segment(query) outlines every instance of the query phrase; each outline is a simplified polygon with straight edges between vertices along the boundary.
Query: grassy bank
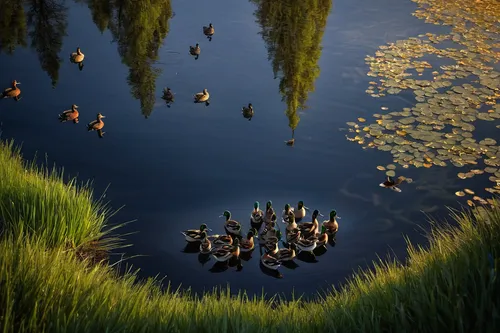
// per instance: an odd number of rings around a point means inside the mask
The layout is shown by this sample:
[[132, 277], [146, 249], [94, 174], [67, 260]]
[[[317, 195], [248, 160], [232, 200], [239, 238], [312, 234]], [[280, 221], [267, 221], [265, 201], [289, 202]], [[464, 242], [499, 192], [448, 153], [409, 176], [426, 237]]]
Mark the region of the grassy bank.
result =
[[158, 284], [152, 281], [136, 284], [133, 272], [120, 277], [110, 268], [104, 265], [90, 266], [66, 245], [71, 242], [77, 247], [100, 239], [104, 236], [102, 230], [107, 221], [106, 208], [94, 202], [89, 187], [77, 188], [74, 182], [64, 186], [60, 174], [37, 168], [32, 164], [25, 164], [12, 145], [0, 144], [0, 213], [5, 225], [0, 244], [0, 324], [5, 332], [286, 332], [492, 332], [499, 331], [498, 304], [500, 298], [499, 281], [488, 254], [495, 258], [500, 254], [500, 209], [494, 208], [475, 215], [461, 214], [456, 216], [458, 227], [445, 226], [435, 227], [431, 233], [430, 250], [423, 250], [409, 245], [410, 256], [406, 267], [394, 262], [379, 262], [373, 271], [359, 274], [343, 289], [312, 302], [272, 302], [257, 298], [250, 299], [244, 295], [232, 298], [227, 291], [215, 291], [200, 299], [171, 291], [162, 293]]

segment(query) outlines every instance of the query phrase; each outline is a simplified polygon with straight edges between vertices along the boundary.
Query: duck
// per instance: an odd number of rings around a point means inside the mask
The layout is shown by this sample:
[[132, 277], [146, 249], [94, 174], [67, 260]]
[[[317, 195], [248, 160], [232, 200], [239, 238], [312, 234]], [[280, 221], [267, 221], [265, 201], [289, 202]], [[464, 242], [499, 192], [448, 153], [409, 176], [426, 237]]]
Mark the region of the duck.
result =
[[87, 127], [88, 131], [101, 130], [104, 126], [104, 122], [101, 120], [106, 117], [104, 116], [100, 113], [99, 112], [96, 116], [96, 120], [93, 121], [88, 124]]
[[277, 270], [281, 265], [281, 261], [278, 259], [267, 253], [264, 253], [261, 257], [261, 262], [263, 265], [265, 267], [272, 270]]
[[199, 229], [191, 229], [183, 231], [180, 233], [184, 235], [187, 242], [198, 242], [202, 240], [202, 234], [207, 230], [211, 231], [210, 230], [205, 223], [201, 224]]
[[303, 201], [299, 201], [296, 210], [294, 210], [295, 219], [298, 220], [299, 220], [305, 217], [306, 215], [306, 211], [308, 208], [304, 206], [304, 205]]
[[298, 242], [301, 238], [301, 233], [299, 229], [297, 228], [289, 231], [288, 229], [286, 232], [286, 242], [289, 244]]
[[291, 207], [291, 205], [287, 203], [286, 205], [285, 203], [284, 209], [282, 212], [282, 222], [286, 224], [288, 224], [290, 219], [290, 215], [295, 216], [293, 215], [294, 211], [293, 207]]
[[211, 241], [209, 239], [207, 235], [206, 231], [203, 231], [201, 235], [200, 252], [202, 254], [207, 254], [211, 253], [212, 247]]
[[11, 86], [10, 88], [6, 88], [2, 93], [2, 98], [13, 98], [17, 101], [18, 101], [22, 98], [18, 96], [21, 94], [21, 90], [16, 86], [21, 84], [21, 83], [14, 80], [13, 82], [12, 80]]
[[231, 212], [226, 210], [220, 217], [225, 217], [226, 219], [226, 223], [225, 221], [224, 227], [227, 233], [233, 236], [241, 236], [241, 223], [234, 220], [231, 220]]
[[228, 260], [233, 257], [237, 257], [238, 259], [240, 252], [239, 241], [238, 239], [234, 239], [233, 245], [223, 248], [214, 248], [211, 253], [214, 259], [219, 262], [224, 262]]
[[398, 186], [405, 180], [405, 177], [401, 176], [400, 176], [395, 180], [394, 180], [389, 176], [387, 176], [387, 178], [384, 182], [379, 184], [380, 187], [389, 188], [397, 192], [401, 192], [401, 190]]
[[268, 254], [274, 257], [275, 257], [281, 261], [289, 261], [294, 259], [296, 255], [296, 250], [295, 252], [296, 247], [295, 244], [290, 244], [289, 243], [288, 248], [280, 249], [278, 247], [278, 243], [272, 242], [268, 242], [266, 243], [266, 247], [268, 250]]
[[249, 122], [252, 118], [254, 114], [253, 106], [250, 102], [248, 105], [248, 107], [242, 107], [242, 111], [243, 117], [249, 120]]
[[251, 226], [257, 230], [261, 230], [260, 229], [264, 221], [264, 215], [263, 211], [260, 208], [260, 204], [257, 200], [254, 203], [254, 208], [252, 212], [250, 217], [251, 219]]
[[275, 222], [276, 218], [276, 215], [273, 207], [272, 206], [272, 201], [269, 200], [266, 204], [266, 208], [264, 220], [267, 223], [273, 222], [273, 217]]
[[73, 104], [70, 110], [63, 111], [62, 113], [58, 115], [60, 121], [63, 122], [69, 121], [73, 121], [75, 124], [79, 122], [79, 113], [77, 109], [78, 107], [77, 105]]
[[207, 89], [205, 87], [202, 92], [196, 93], [194, 96], [195, 103], [206, 102], [208, 101], [210, 96]]
[[169, 87], [167, 87], [163, 89], [163, 94], [162, 99], [164, 99], [167, 103], [168, 107], [169, 105], [169, 104], [174, 102], [174, 95]]
[[210, 41], [211, 39], [211, 38], [214, 34], [214, 28], [212, 24], [210, 22], [208, 26], [203, 26], [203, 34], [207, 36]]
[[260, 243], [264, 243], [271, 239], [273, 237], [277, 239], [278, 241], [281, 237], [281, 233], [280, 230], [275, 229], [275, 222], [272, 222], [267, 224], [261, 233], [259, 239], [260, 239]]
[[258, 231], [253, 228], [251, 228], [248, 233], [246, 239], [244, 238], [240, 241], [241, 252], [249, 252], [253, 250], [255, 248], [254, 237], [257, 233], [257, 232]]
[[298, 227], [303, 234], [315, 234], [317, 231], [319, 227], [319, 223], [317, 219], [318, 215], [323, 216], [318, 210], [314, 210], [313, 214], [312, 215], [312, 222], [303, 222], [298, 224]]
[[198, 58], [201, 52], [201, 49], [198, 43], [195, 43], [197, 44], [193, 47], [194, 46], [190, 46], [190, 51], [189, 51], [191, 55], [196, 56], [195, 59], [199, 59]]
[[294, 146], [295, 139], [293, 137], [292, 139], [285, 141], [284, 141], [287, 146]]
[[317, 237], [310, 237], [306, 239], [302, 238], [300, 239], [295, 243], [299, 252], [310, 252], [314, 250], [317, 246]]
[[209, 237], [212, 238], [212, 243], [215, 247], [219, 247], [227, 245], [232, 245], [233, 243], [233, 239], [231, 235], [213, 235]]
[[85, 56], [81, 51], [80, 47], [77, 47], [76, 52], [71, 53], [70, 56], [70, 62], [78, 64], [81, 71], [83, 68], [83, 61]]
[[323, 226], [327, 227], [326, 228], [326, 232], [329, 236], [333, 236], [337, 233], [339, 226], [337, 220], [336, 221], [337, 214], [336, 210], [332, 210], [330, 213], [330, 219], [323, 222]]
[[310, 237], [315, 238], [316, 243], [317, 247], [323, 246], [327, 244], [328, 242], [328, 235], [326, 232], [327, 230], [325, 226], [323, 224], [321, 227], [321, 232], [319, 233], [317, 233], [313, 236]]

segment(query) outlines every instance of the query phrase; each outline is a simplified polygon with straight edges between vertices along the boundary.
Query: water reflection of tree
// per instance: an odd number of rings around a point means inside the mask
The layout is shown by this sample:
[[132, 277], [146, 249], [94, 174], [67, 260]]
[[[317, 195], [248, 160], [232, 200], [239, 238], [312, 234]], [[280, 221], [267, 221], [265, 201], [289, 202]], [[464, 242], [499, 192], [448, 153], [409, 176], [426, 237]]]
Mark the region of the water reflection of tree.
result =
[[326, 23], [332, 4], [332, 0], [250, 0], [258, 6], [255, 15], [262, 29], [261, 34], [267, 46], [269, 60], [272, 60], [272, 66], [275, 77], [281, 76], [279, 90], [287, 106], [286, 113], [289, 120], [289, 127], [294, 131], [300, 120], [297, 113], [298, 109], [305, 109], [308, 94], [314, 90], [314, 81], [319, 76], [320, 70], [317, 63], [321, 54], [321, 41]]
[[27, 37], [26, 17], [23, 5], [21, 1], [0, 0], [0, 53], [3, 51], [11, 55], [15, 50], [17, 46], [21, 46], [26, 47], [27, 45], [26, 41]]
[[31, 40], [31, 47], [36, 50], [42, 69], [47, 72], [52, 81], [54, 87], [57, 83], [61, 59], [58, 54], [61, 50], [63, 37], [66, 36], [67, 20], [67, 9], [64, 5], [64, 0], [27, 0], [28, 10], [27, 16], [28, 18], [29, 35]]
[[153, 110], [155, 100], [156, 80], [160, 73], [160, 69], [154, 67], [154, 63], [158, 58], [158, 50], [167, 35], [169, 27], [168, 23], [172, 13], [170, 0], [129, 1], [125, 0], [86, 0], [95, 23], [102, 33], [108, 27], [118, 45], [118, 50], [122, 60], [129, 68], [128, 82], [131, 87], [133, 97], [140, 100], [142, 113], [146, 118], [150, 116]]

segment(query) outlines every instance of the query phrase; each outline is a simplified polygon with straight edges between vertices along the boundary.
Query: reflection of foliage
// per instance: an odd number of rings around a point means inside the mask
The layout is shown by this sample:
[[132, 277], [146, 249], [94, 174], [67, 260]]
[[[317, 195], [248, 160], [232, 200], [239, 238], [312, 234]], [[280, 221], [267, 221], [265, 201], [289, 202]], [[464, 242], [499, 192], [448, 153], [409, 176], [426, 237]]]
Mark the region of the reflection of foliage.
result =
[[262, 36], [267, 45], [269, 58], [272, 62], [273, 70], [275, 77], [281, 72], [280, 91], [287, 105], [286, 115], [289, 119], [289, 125], [292, 129], [296, 128], [300, 119], [297, 113], [297, 109], [305, 109], [308, 94], [314, 90], [314, 82], [320, 71], [317, 63], [321, 53], [321, 48], [320, 44], [327, 18], [332, 4], [332, 0], [304, 0], [300, 1], [286, 0], [252, 0], [259, 6], [255, 14], [262, 29]]
[[18, 45], [26, 47], [26, 36], [27, 32], [25, 12], [21, 1], [0, 0], [0, 53], [4, 50], [9, 54], [12, 54]]
[[[350, 123], [351, 131], [359, 133], [351, 139], [367, 147], [391, 152], [396, 162], [406, 167], [412, 165], [419, 167], [445, 166], [451, 164], [457, 167], [474, 166], [469, 172], [462, 172], [457, 175], [463, 179], [486, 173], [494, 185], [486, 190], [492, 193], [500, 193], [500, 148], [495, 140], [488, 138], [478, 141], [474, 137], [475, 126], [471, 123], [477, 120], [492, 121], [500, 119], [500, 105], [496, 104], [500, 96], [500, 72], [496, 70], [493, 63], [500, 61], [499, 44], [500, 27], [497, 20], [500, 15], [500, 7], [497, 0], [486, 0], [467, 2], [454, 0], [441, 2], [426, 0], [413, 0], [421, 6], [414, 15], [431, 23], [452, 25], [452, 33], [443, 35], [427, 34], [382, 46], [374, 55], [366, 58], [370, 68], [368, 75], [381, 78], [378, 82], [370, 82], [370, 86], [366, 92], [375, 97], [398, 93], [406, 89], [413, 90], [417, 104], [413, 107], [383, 115], [375, 114], [376, 123], [366, 126]], [[439, 67], [431, 64], [432, 60], [424, 61], [419, 59], [425, 56], [430, 59], [429, 55], [451, 60], [453, 64]], [[444, 41], [459, 44], [453, 48], [440, 45]], [[487, 168], [477, 169], [478, 160], [484, 162]], [[469, 79], [470, 83], [455, 83], [457, 79]], [[474, 200], [480, 203], [486, 202], [475, 195]], [[423, 78], [412, 78], [415, 72]], [[431, 80], [425, 80], [423, 75], [428, 75]], [[472, 206], [473, 202], [469, 200], [468, 204]]]
[[58, 80], [58, 72], [60, 67], [61, 59], [58, 54], [61, 50], [63, 37], [66, 36], [67, 20], [67, 9], [63, 4], [64, 0], [27, 0], [29, 6], [28, 15], [28, 25], [30, 29], [29, 35], [31, 39], [31, 47], [36, 49], [42, 69], [47, 72], [52, 81], [52, 85], [55, 86]]
[[110, 2], [105, 0], [87, 0], [88, 5], [92, 12], [93, 20], [101, 31], [109, 27], [118, 46], [119, 53], [123, 61], [129, 68], [128, 82], [131, 87], [133, 97], [140, 100], [142, 113], [147, 118], [152, 112], [155, 101], [156, 78], [160, 75], [160, 70], [152, 66], [158, 57], [158, 50], [168, 32], [168, 22], [172, 14], [170, 0], [131, 1], [119, 0]]

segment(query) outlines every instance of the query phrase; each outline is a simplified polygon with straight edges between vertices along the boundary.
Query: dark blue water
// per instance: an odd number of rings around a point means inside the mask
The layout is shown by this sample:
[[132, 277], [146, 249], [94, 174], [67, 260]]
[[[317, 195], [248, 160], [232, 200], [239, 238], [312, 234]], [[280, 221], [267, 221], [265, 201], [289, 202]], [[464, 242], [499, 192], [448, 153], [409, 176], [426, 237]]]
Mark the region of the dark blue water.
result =
[[[196, 291], [230, 283], [232, 290], [243, 288], [251, 291], [312, 293], [343, 281], [359, 266], [363, 267], [391, 250], [401, 258], [405, 255], [404, 235], [417, 242], [425, 242], [419, 226], [428, 227], [425, 211], [436, 217], [447, 215], [444, 205], [459, 206], [453, 192], [461, 188], [454, 168], [406, 169], [403, 174], [414, 179], [400, 194], [379, 187], [381, 174], [375, 167], [393, 162], [389, 153], [366, 149], [345, 140], [345, 122], [361, 117], [368, 118], [385, 104], [393, 110], [412, 105], [412, 98], [374, 99], [364, 92], [370, 79], [364, 57], [374, 53], [379, 45], [430, 31], [441, 32], [449, 28], [428, 25], [410, 15], [416, 6], [410, 1], [380, 0], [336, 1], [331, 7], [326, 0], [312, 10], [290, 1], [281, 1], [282, 8], [297, 6], [292, 12], [316, 15], [314, 19], [305, 20], [304, 27], [315, 26], [310, 51], [296, 55], [302, 30], [290, 34], [290, 23], [285, 21], [266, 27], [271, 36], [281, 33], [286, 39], [276, 80], [267, 44], [260, 33], [263, 28], [256, 16], [266, 5], [244, 1], [217, 0], [209, 3], [200, 0], [146, 1], [140, 6], [123, 1], [88, 0], [76, 2], [47, 1], [28, 1], [13, 11], [18, 21], [2, 31], [2, 53], [0, 57], [0, 79], [5, 88], [13, 78], [21, 82], [22, 101], [3, 100], [0, 104], [1, 136], [23, 144], [23, 153], [28, 158], [48, 154], [48, 161], [64, 167], [67, 173], [95, 181], [96, 192], [100, 194], [110, 183], [106, 197], [115, 208], [126, 205], [112, 220], [117, 223], [135, 219], [123, 232], [140, 231], [126, 238], [134, 246], [127, 249], [126, 256], [145, 255], [127, 261], [141, 270], [141, 276], [164, 275], [175, 286], [191, 287]], [[204, 221], [217, 233], [223, 233], [223, 219], [218, 217], [226, 208], [249, 229], [248, 218], [255, 200], [264, 203], [270, 199], [280, 213], [284, 204], [303, 200], [307, 206], [327, 214], [334, 208], [342, 218], [336, 245], [312, 264], [296, 260], [298, 267], [294, 270], [282, 268], [283, 279], [276, 279], [260, 272], [258, 249], [240, 272], [233, 268], [221, 273], [209, 272], [214, 260], [201, 265], [196, 254], [182, 253], [186, 241], [178, 231], [197, 227]], [[80, 124], [58, 123], [56, 115], [74, 104], [80, 105]], [[86, 131], [85, 126], [99, 112], [105, 115], [104, 139]], [[26, 32], [26, 47], [17, 46], [11, 55], [7, 54], [10, 31]], [[307, 66], [319, 66], [319, 77], [296, 76], [299, 60], [310, 59]], [[301, 94], [306, 96], [307, 110], [285, 114], [289, 100]], [[284, 101], [279, 89], [284, 70], [295, 83]], [[67, 60], [78, 45], [85, 55], [83, 71]], [[209, 106], [193, 103], [192, 95], [206, 87], [211, 95]], [[175, 92], [175, 103], [168, 109], [160, 96], [166, 85]], [[250, 102], [254, 105], [255, 115], [250, 122], [242, 117], [240, 108]], [[216, 33], [210, 42], [203, 36], [201, 26], [214, 23]], [[188, 54], [189, 46], [199, 42], [202, 52], [197, 61]], [[294, 127], [295, 147], [288, 147], [283, 143], [293, 135], [290, 126]], [[26, 30], [22, 29], [23, 18], [29, 20]], [[317, 62], [312, 58], [315, 49], [320, 56]], [[308, 84], [314, 87], [314, 92], [302, 87]]]

